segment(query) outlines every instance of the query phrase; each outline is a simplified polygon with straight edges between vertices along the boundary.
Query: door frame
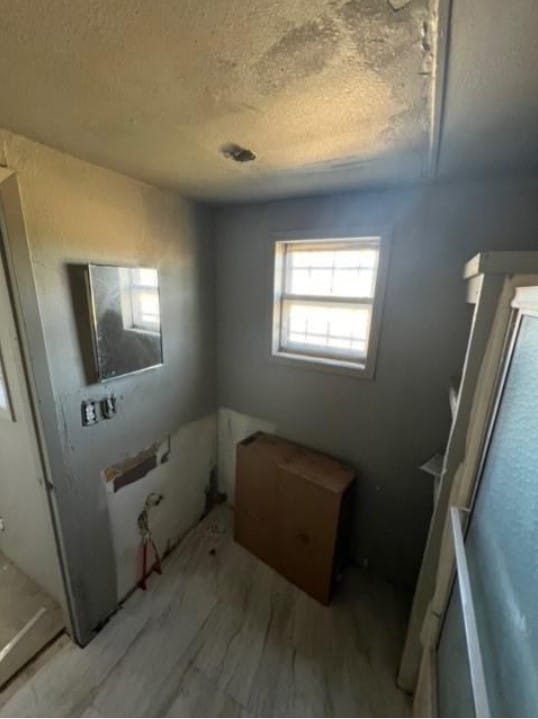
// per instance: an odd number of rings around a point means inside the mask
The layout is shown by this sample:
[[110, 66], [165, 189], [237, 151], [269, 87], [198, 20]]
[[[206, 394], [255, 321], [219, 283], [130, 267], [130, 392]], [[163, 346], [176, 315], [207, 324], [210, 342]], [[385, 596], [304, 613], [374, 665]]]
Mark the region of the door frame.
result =
[[[516, 276], [507, 277], [501, 291], [490, 335], [482, 363], [474, 397], [466, 438], [466, 452], [463, 460], [455, 475], [448, 505], [465, 509], [466, 518], [462, 527], [464, 536], [467, 530], [501, 399], [522, 317], [526, 314], [538, 315], [538, 275]], [[437, 649], [456, 574], [456, 566], [450, 518], [447, 512], [444, 529], [436, 580], [435, 590], [422, 627], [421, 638], [423, 649], [413, 708], [413, 716], [438, 716], [437, 693]]]
[[0, 165], [0, 259], [3, 263], [13, 316], [21, 351], [23, 367], [40, 459], [42, 466], [47, 499], [65, 593], [66, 629], [73, 639], [79, 643], [84, 643], [78, 619], [75, 587], [77, 578], [72, 569], [77, 566], [73, 556], [75, 548], [65, 541], [66, 537], [73, 536], [69, 529], [72, 522], [66, 521], [68, 513], [62, 500], [68, 488], [63, 449], [55, 412], [55, 401], [28, 240], [26, 232], [19, 189], [15, 172]]

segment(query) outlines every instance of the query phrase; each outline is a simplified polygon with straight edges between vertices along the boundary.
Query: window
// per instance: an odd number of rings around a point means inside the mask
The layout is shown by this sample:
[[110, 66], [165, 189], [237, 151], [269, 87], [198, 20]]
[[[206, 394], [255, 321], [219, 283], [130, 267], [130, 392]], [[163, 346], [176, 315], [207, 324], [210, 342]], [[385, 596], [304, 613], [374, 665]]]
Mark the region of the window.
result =
[[125, 329], [130, 329], [156, 333], [160, 332], [160, 314], [159, 295], [158, 274], [155, 269], [145, 268], [130, 269], [120, 268], [120, 272], [122, 288], [122, 315]]
[[375, 340], [376, 319], [379, 315], [381, 248], [380, 238], [370, 237], [353, 239], [281, 241], [276, 243], [275, 262], [275, 288], [273, 328], [273, 355], [360, 370], [365, 370], [371, 363]]

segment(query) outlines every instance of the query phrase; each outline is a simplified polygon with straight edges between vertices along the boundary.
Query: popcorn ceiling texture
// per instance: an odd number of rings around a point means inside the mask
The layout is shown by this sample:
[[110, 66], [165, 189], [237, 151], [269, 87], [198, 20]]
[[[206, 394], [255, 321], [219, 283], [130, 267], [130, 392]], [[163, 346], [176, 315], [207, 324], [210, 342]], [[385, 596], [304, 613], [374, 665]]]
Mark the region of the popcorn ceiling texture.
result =
[[[429, 26], [428, 0], [293, 0], [186, 0], [182, 2], [130, 0], [24, 0], [15, 4], [9, 0], [0, 0], [0, 85], [2, 89], [0, 125], [74, 155], [149, 182], [196, 196], [216, 199], [240, 194], [255, 184], [265, 188], [269, 178], [284, 178], [300, 170], [302, 183], [331, 184], [326, 168], [354, 175], [365, 163], [370, 179], [420, 174], [427, 141], [431, 82], [429, 49], [423, 42], [424, 28]], [[218, 149], [229, 141], [253, 150], [258, 158], [247, 167], [225, 161]]]

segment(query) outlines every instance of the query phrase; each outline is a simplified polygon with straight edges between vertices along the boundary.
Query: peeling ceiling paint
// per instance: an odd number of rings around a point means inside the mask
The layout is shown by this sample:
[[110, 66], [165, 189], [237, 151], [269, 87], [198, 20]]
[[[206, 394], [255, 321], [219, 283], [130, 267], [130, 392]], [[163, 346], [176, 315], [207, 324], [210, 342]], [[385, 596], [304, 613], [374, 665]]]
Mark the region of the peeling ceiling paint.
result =
[[[168, 0], [27, 0], [0, 0], [0, 85], [2, 93], [0, 125], [90, 161], [192, 196], [209, 199], [325, 188], [356, 183], [363, 176], [374, 182], [420, 178], [427, 150], [430, 111], [432, 52], [429, 37], [432, 20], [428, 0], [185, 0], [173, 3]], [[220, 149], [232, 142], [255, 153], [256, 160], [245, 164], [229, 162]]]

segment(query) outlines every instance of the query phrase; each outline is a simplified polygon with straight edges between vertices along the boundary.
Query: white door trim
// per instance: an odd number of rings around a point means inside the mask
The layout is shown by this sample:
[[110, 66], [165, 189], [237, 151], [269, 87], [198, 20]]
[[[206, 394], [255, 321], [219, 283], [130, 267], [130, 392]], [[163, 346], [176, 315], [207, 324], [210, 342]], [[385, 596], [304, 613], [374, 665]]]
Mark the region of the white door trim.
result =
[[54, 535], [57, 547], [66, 602], [66, 629], [76, 641], [83, 643], [85, 638], [81, 632], [77, 614], [72, 572], [66, 568], [74, 563], [69, 561], [64, 518], [66, 513], [59, 510], [57, 491], [65, 480], [61, 442], [55, 416], [54, 397], [31, 262], [16, 174], [10, 168], [0, 167], [0, 259], [4, 260], [5, 273], [19, 342], [35, 432], [47, 491], [48, 505], [50, 510]]

